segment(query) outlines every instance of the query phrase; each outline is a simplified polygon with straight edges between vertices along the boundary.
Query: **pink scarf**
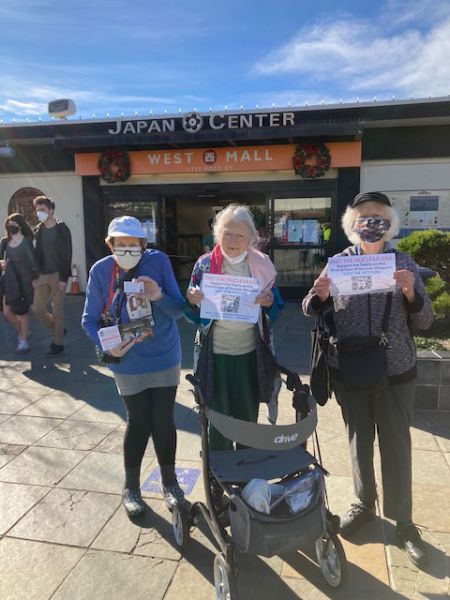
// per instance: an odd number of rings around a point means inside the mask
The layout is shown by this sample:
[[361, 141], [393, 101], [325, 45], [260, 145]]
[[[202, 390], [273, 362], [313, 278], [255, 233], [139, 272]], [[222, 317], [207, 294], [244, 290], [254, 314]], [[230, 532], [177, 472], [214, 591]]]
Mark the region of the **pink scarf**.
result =
[[[276, 270], [269, 256], [259, 251], [252, 247], [249, 246], [247, 258], [251, 276], [258, 280], [261, 292], [269, 289], [274, 286], [276, 275]], [[220, 244], [217, 244], [214, 248], [211, 254], [210, 271], [213, 274], [221, 274], [222, 272], [223, 262], [224, 258]]]

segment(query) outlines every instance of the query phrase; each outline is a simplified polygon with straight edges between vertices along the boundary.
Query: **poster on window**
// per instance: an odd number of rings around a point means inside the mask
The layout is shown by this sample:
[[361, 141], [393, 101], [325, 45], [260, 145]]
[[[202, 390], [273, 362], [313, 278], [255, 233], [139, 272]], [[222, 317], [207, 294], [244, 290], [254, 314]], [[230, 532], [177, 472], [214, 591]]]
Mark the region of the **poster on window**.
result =
[[314, 219], [303, 220], [303, 243], [308, 244], [315, 244], [315, 245], [319, 244], [319, 229], [318, 220]]
[[288, 222], [288, 243], [301, 243], [303, 236], [303, 221], [298, 219], [290, 219]]
[[142, 221], [141, 222], [143, 227], [146, 233], [147, 241], [147, 243], [151, 244], [155, 244], [156, 242], [156, 230], [155, 223], [153, 220], [147, 219]]

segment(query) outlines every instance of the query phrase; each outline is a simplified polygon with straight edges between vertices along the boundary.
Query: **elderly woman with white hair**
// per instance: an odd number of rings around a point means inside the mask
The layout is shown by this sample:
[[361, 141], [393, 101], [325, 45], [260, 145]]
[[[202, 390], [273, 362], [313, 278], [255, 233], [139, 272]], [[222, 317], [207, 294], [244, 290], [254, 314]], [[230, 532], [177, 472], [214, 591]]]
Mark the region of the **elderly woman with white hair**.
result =
[[[186, 316], [199, 326], [196, 337], [194, 355], [195, 361], [194, 370], [199, 379], [203, 394], [208, 405], [219, 412], [239, 419], [257, 422], [259, 402], [271, 403], [276, 393], [277, 370], [273, 355], [273, 344], [271, 323], [284, 304], [275, 285], [276, 271], [270, 257], [255, 249], [258, 237], [251, 211], [246, 206], [230, 204], [215, 217], [213, 232], [216, 244], [212, 251], [201, 256], [195, 264], [187, 293], [189, 306]], [[204, 273], [220, 274], [241, 277], [252, 277], [258, 280], [260, 291], [255, 300], [261, 307], [258, 324], [228, 320], [201, 320], [199, 307], [204, 295], [200, 288]], [[225, 438], [211, 426], [209, 432], [210, 449], [215, 450], [233, 449], [233, 442]]]
[[[306, 315], [315, 316], [322, 314], [331, 335], [327, 356], [331, 385], [342, 411], [348, 435], [352, 464], [355, 493], [358, 500], [341, 519], [341, 535], [350, 537], [375, 516], [377, 493], [373, 464], [375, 431], [377, 431], [381, 458], [384, 516], [397, 522], [396, 532], [400, 542], [411, 560], [418, 566], [424, 566], [427, 556], [426, 548], [412, 520], [412, 481], [410, 428], [416, 382], [416, 350], [411, 328], [426, 329], [432, 324], [432, 307], [416, 265], [410, 256], [391, 247], [388, 242], [398, 233], [399, 220], [387, 196], [380, 192], [364, 192], [357, 195], [342, 217], [342, 225], [349, 240], [354, 243], [337, 256], [344, 256], [395, 253], [395, 290], [391, 293], [370, 293], [330, 296], [331, 280], [325, 268], [303, 301], [303, 310]], [[379, 336], [381, 342], [386, 329], [385, 372], [374, 385], [365, 389], [353, 389], [343, 375], [343, 359], [340, 363], [339, 340], [361, 339], [367, 335]]]

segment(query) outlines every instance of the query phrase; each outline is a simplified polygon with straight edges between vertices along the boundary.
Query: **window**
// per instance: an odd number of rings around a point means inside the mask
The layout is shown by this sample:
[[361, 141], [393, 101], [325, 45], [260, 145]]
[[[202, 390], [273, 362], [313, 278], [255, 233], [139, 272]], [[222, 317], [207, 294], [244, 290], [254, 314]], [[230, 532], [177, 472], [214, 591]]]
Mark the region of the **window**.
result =
[[8, 214], [17, 213], [21, 214], [25, 219], [32, 229], [34, 229], [38, 223], [38, 221], [33, 204], [33, 201], [36, 196], [45, 195], [43, 192], [36, 188], [29, 187], [25, 187], [16, 191], [11, 198], [8, 207]]

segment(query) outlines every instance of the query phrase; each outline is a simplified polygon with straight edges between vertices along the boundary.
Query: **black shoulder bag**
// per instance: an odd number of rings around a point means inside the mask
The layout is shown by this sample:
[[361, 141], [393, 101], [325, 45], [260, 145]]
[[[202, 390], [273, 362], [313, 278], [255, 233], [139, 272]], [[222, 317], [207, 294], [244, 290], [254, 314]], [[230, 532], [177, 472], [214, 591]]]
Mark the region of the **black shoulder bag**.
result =
[[[393, 294], [391, 292], [386, 295], [386, 299], [382, 323], [382, 330], [380, 336], [373, 336], [371, 330], [371, 301], [369, 296], [368, 302], [369, 336], [352, 336], [337, 340], [335, 344], [339, 364], [337, 376], [349, 391], [361, 391], [368, 390], [374, 387], [387, 375], [387, 363], [386, 350], [388, 346], [387, 334]], [[332, 330], [332, 335], [336, 337]]]
[[[12, 269], [15, 278], [17, 282], [17, 287], [19, 296], [12, 301], [8, 303], [8, 305], [13, 313], [20, 316], [28, 313], [30, 309], [30, 305], [24, 293], [23, 288], [22, 280], [19, 272], [16, 267], [13, 260], [8, 259], [8, 268]], [[6, 251], [4, 256], [7, 256]]]
[[318, 316], [314, 328], [311, 333], [310, 381], [310, 390], [319, 405], [324, 406], [331, 396], [332, 392], [327, 359], [329, 346], [330, 345], [329, 332], [326, 326], [323, 310]]
[[[5, 289], [5, 278], [4, 271], [5, 270], [0, 267], [0, 312], [4, 311], [3, 310], [3, 306]], [[0, 242], [0, 260], [3, 260], [4, 258], [6, 243], [7, 238], [3, 238]]]

